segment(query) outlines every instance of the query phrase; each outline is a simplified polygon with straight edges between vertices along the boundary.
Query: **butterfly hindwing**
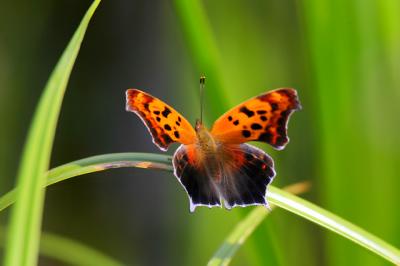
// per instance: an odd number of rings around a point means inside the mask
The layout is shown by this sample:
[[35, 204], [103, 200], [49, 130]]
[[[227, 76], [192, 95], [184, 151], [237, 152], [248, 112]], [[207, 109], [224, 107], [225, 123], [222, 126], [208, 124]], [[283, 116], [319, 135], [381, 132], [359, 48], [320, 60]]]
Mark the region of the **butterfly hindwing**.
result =
[[224, 199], [225, 207], [229, 209], [236, 206], [264, 205], [268, 206], [266, 199], [266, 193], [267, 187], [272, 181], [275, 175], [274, 164], [272, 158], [263, 151], [251, 145], [245, 144], [238, 145], [231, 145], [224, 147], [226, 153], [233, 158], [222, 165], [223, 177], [220, 187], [221, 187], [221, 193]]
[[183, 145], [176, 151], [173, 161], [176, 176], [185, 189], [188, 194], [190, 202], [190, 210], [193, 212], [197, 206], [205, 206], [212, 207], [221, 205], [221, 198], [224, 202], [225, 207], [229, 209], [238, 206], [263, 205], [268, 206], [265, 196], [267, 187], [275, 175], [275, 173], [272, 159], [264, 151], [247, 144], [240, 144], [238, 145], [226, 145], [221, 147], [214, 158], [207, 161], [206, 156], [196, 149], [195, 145]]
[[260, 141], [268, 143], [277, 149], [283, 149], [289, 140], [287, 134], [287, 123], [292, 112], [301, 108], [297, 95], [296, 89], [284, 88], [268, 92], [251, 99], [230, 110], [220, 117], [213, 125], [211, 132], [216, 139], [222, 142], [229, 143], [243, 143], [249, 141]]
[[140, 117], [147, 127], [153, 138], [153, 142], [162, 150], [166, 150], [171, 143], [176, 142], [184, 144], [193, 144], [196, 140], [196, 134], [193, 128], [187, 120], [174, 109], [162, 101], [142, 91], [135, 89], [130, 89], [126, 91], [126, 109], [137, 114]]
[[207, 166], [199, 157], [198, 151], [195, 145], [181, 145], [175, 153], [173, 158], [174, 174], [185, 189], [189, 197], [190, 203], [190, 211], [193, 212], [197, 206], [207, 206], [212, 207], [221, 205], [218, 189], [213, 177], [207, 173]]

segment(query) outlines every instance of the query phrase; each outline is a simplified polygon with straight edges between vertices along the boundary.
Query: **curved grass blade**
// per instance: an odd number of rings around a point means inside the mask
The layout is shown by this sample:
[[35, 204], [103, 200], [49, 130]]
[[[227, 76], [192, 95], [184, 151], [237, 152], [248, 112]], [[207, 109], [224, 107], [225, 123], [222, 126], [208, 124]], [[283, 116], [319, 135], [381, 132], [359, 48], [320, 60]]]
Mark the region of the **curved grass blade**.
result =
[[18, 173], [17, 182], [18, 191], [16, 197], [18, 199], [17, 203], [12, 211], [10, 222], [10, 232], [7, 238], [5, 253], [5, 261], [4, 265], [8, 266], [15, 265], [36, 265], [39, 242], [42, 213], [45, 192], [43, 185], [45, 178], [44, 174], [48, 169], [55, 131], [64, 93], [76, 58], [86, 30], [89, 22], [95, 10], [100, 2], [100, 0], [95, 0], [86, 13], [50, 77], [47, 83], [35, 113], [31, 127], [29, 131]]
[[[267, 196], [270, 203], [289, 211], [338, 234], [369, 250], [387, 260], [395, 264], [400, 264], [400, 250], [368, 232], [353, 224], [313, 204], [309, 202], [273, 186], [269, 186], [269, 190]], [[166, 155], [139, 153], [120, 153], [116, 154], [108, 154], [91, 157], [66, 164], [53, 169], [48, 174], [47, 184], [53, 184], [60, 181], [80, 175], [120, 167], [129, 167], [154, 168], [172, 171], [171, 161], [171, 157]], [[14, 203], [16, 199], [15, 195], [10, 192], [0, 198], [1, 205], [5, 203], [10, 204]], [[0, 209], [4, 209], [4, 204], [1, 208]]]
[[[39, 251], [41, 255], [60, 261], [67, 265], [85, 266], [88, 265], [96, 265], [113, 266], [124, 265], [123, 263], [119, 262], [113, 258], [89, 246], [75, 240], [64, 237], [57, 234], [46, 232], [42, 232], [41, 237]], [[5, 235], [1, 232], [6, 232], [5, 228], [0, 227], [0, 245], [4, 246]]]
[[[241, 246], [242, 246], [247, 239], [261, 223], [270, 213], [275, 207], [272, 203], [270, 212], [265, 207], [261, 206], [256, 207], [237, 224], [233, 230], [228, 236], [223, 243], [210, 260], [207, 265], [210, 266], [228, 265], [233, 257]], [[307, 182], [303, 182], [301, 183], [297, 183], [287, 187], [284, 190], [291, 193], [296, 194], [304, 193], [305, 191], [309, 190], [310, 184]]]
[[[45, 187], [73, 177], [113, 168], [130, 167], [145, 168], [160, 169], [170, 171], [172, 171], [172, 161], [170, 157], [164, 155], [144, 153], [115, 153], [113, 154], [97, 155], [68, 163], [52, 169], [46, 174], [47, 178], [43, 186]], [[0, 212], [16, 201], [16, 189], [14, 189], [0, 197]]]
[[271, 186], [268, 193], [268, 198], [270, 202], [288, 211], [298, 215], [306, 219], [332, 231], [354, 242], [393, 263], [397, 265], [400, 264], [400, 250], [392, 246], [379, 238], [359, 227], [330, 212], [319, 207], [307, 201], [275, 187]]

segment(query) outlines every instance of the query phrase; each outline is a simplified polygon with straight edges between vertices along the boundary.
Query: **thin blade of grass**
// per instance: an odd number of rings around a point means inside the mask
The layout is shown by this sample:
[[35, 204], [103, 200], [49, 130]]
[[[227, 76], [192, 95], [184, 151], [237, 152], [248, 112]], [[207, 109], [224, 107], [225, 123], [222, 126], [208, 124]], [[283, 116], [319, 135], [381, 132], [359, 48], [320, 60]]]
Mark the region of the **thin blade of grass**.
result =
[[[381, 257], [395, 264], [400, 264], [400, 250], [381, 239], [353, 224], [307, 201], [273, 186], [269, 186], [267, 197], [269, 202], [288, 211], [293, 213], [334, 232], [371, 251]], [[80, 175], [114, 168], [125, 167], [155, 168], [173, 172], [171, 164], [172, 158], [166, 155], [139, 153], [119, 153], [117, 154], [107, 154], [99, 156], [95, 156], [69, 163], [55, 168], [49, 172], [47, 184], [52, 184]], [[7, 193], [7, 194], [0, 198], [0, 202], [5, 202], [3, 198], [8, 198], [10, 204], [15, 203], [16, 197]]]
[[400, 264], [400, 250], [379, 238], [357, 226], [332, 213], [296, 196], [275, 187], [271, 186], [268, 193], [268, 198], [270, 202], [286, 210], [302, 217], [342, 236], [369, 250], [395, 264]]
[[183, 31], [189, 49], [194, 59], [194, 62], [200, 74], [205, 74], [207, 78], [207, 88], [211, 89], [213, 93], [205, 93], [204, 95], [207, 100], [207, 119], [214, 121], [222, 111], [228, 108], [226, 100], [223, 93], [227, 88], [223, 73], [222, 74], [223, 69], [219, 52], [209, 21], [204, 9], [202, 2], [197, 0], [192, 1], [178, 0], [173, 1], [178, 17], [180, 18]]
[[45, 178], [44, 174], [48, 168], [56, 127], [64, 93], [77, 55], [89, 22], [95, 10], [100, 2], [100, 0], [95, 0], [88, 10], [79, 26], [56, 66], [47, 83], [35, 113], [31, 127], [29, 131], [18, 173], [17, 182], [18, 191], [16, 197], [18, 200], [12, 212], [10, 222], [10, 232], [7, 238], [4, 260], [6, 266], [17, 265], [36, 265], [37, 261], [38, 248], [40, 239], [40, 231], [42, 214], [45, 192], [43, 185]]
[[[97, 155], [68, 163], [52, 169], [46, 174], [46, 181], [43, 186], [45, 187], [62, 181], [73, 177], [104, 170], [113, 168], [130, 167], [145, 168], [160, 169], [170, 171], [172, 171], [172, 161], [170, 157], [164, 155], [145, 153], [115, 153], [113, 154]], [[16, 198], [16, 189], [13, 189], [0, 198], [0, 212], [15, 202]]]
[[[242, 246], [247, 239], [261, 223], [270, 213], [275, 207], [275, 205], [271, 205], [271, 209], [269, 212], [265, 207], [261, 206], [255, 207], [249, 214], [240, 221], [228, 236], [223, 243], [210, 260], [207, 265], [210, 266], [222, 266], [229, 265], [233, 257], [241, 246]], [[284, 190], [291, 193], [298, 194], [303, 193], [309, 189], [309, 184], [306, 182], [300, 182], [287, 187]]]
[[[67, 238], [64, 236], [47, 232], [42, 232], [39, 250], [41, 255], [60, 261], [67, 265], [75, 265], [79, 266], [94, 265], [115, 266], [119, 265], [123, 265], [123, 263], [119, 262], [113, 258], [89, 246], [75, 240]], [[5, 236], [6, 235], [2, 233], [7, 230], [0, 226], [0, 245], [4, 246]]]

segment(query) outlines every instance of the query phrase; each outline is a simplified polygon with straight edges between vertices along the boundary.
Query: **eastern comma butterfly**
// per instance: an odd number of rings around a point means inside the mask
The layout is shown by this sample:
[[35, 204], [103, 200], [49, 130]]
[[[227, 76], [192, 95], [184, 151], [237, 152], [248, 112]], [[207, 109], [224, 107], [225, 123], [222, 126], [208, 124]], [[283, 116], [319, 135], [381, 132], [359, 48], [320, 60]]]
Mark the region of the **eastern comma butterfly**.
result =
[[[147, 127], [153, 139], [154, 144], [165, 152], [171, 143], [178, 142], [182, 144], [176, 151], [173, 157], [174, 174], [187, 192], [190, 202], [190, 211], [193, 212], [197, 206], [221, 206], [221, 200], [227, 209], [238, 206], [262, 205], [269, 207], [266, 198], [267, 185], [272, 182], [275, 175], [274, 164], [272, 158], [260, 149], [244, 143], [250, 141], [259, 141], [267, 143], [278, 150], [283, 149], [289, 140], [287, 134], [287, 123], [292, 112], [301, 109], [296, 90], [289, 88], [282, 88], [267, 92], [244, 102], [230, 110], [217, 119], [210, 131], [198, 120], [194, 128], [183, 116], [167, 104], [145, 92], [135, 89], [127, 89], [126, 94], [126, 109], [138, 115]], [[204, 78], [202, 77], [201, 82], [204, 86]]]

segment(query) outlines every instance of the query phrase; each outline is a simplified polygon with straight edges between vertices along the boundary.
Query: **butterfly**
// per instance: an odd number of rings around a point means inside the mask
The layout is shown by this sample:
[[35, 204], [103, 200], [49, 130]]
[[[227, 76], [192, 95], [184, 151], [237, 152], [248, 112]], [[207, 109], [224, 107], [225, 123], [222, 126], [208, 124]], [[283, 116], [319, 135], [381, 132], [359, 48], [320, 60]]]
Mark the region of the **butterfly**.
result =
[[277, 150], [283, 149], [289, 140], [287, 133], [287, 126], [290, 115], [296, 110], [302, 109], [295, 89], [288, 88], [280, 88], [257, 96], [242, 103], [228, 111], [215, 121], [210, 130], [205, 127], [201, 121], [197, 120], [194, 128], [183, 116], [170, 106], [159, 99], [147, 93], [137, 89], [127, 89], [126, 94], [126, 110], [137, 114], [147, 127], [153, 139], [153, 143], [165, 152], [171, 144], [177, 142], [181, 144], [173, 156], [173, 162], [174, 174], [188, 194], [190, 203], [190, 212], [194, 212], [196, 206], [206, 206], [210, 207], [221, 206], [221, 201], [227, 210], [237, 206], [263, 205], [269, 207], [266, 197], [267, 187], [276, 175], [272, 158], [262, 150], [246, 143], [250, 141], [258, 141], [267, 143]]

